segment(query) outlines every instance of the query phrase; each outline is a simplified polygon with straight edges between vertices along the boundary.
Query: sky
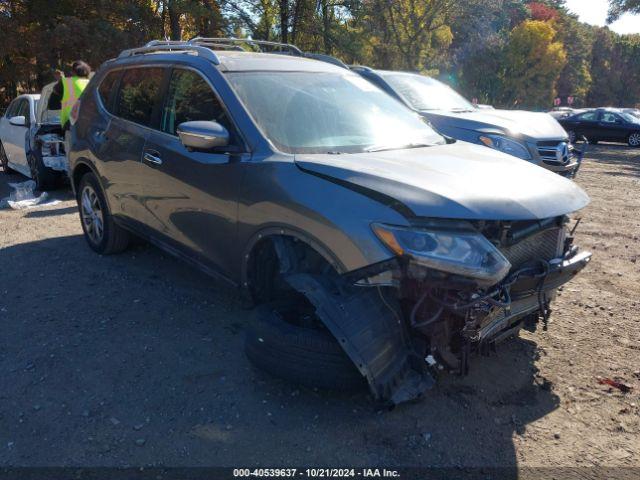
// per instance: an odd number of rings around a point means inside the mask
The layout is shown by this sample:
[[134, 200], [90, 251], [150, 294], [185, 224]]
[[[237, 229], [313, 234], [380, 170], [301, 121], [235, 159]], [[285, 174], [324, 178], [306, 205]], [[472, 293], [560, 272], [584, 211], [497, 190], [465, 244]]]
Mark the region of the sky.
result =
[[[606, 22], [608, 7], [608, 0], [566, 0], [566, 6], [572, 12], [578, 15], [580, 20], [589, 24], [603, 26]], [[619, 34], [636, 33], [640, 33], [640, 15], [634, 15], [627, 14], [608, 27]]]

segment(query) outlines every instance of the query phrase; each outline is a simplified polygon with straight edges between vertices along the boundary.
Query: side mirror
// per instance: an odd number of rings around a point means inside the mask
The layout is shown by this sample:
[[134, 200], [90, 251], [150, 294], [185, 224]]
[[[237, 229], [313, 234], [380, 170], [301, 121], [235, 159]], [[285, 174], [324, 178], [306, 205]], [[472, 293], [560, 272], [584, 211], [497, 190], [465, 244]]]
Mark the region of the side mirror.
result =
[[17, 126], [26, 126], [26, 120], [25, 116], [14, 116], [9, 119], [9, 123], [12, 125]]
[[177, 133], [183, 145], [188, 148], [199, 150], [208, 150], [217, 147], [224, 147], [228, 145], [230, 140], [230, 135], [226, 128], [216, 122], [210, 121], [190, 121], [181, 123], [177, 128]]

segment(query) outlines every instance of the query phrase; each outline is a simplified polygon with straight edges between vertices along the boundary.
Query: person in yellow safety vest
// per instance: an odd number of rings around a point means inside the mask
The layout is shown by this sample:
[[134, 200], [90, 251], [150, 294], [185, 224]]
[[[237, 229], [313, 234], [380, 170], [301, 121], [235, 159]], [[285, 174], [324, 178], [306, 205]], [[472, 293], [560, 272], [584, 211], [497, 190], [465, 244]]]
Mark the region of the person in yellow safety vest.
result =
[[69, 129], [69, 121], [72, 108], [88, 84], [91, 70], [88, 64], [79, 60], [73, 63], [72, 68], [72, 76], [68, 77], [62, 77], [54, 87], [48, 103], [48, 110], [60, 110], [60, 120], [63, 130]]

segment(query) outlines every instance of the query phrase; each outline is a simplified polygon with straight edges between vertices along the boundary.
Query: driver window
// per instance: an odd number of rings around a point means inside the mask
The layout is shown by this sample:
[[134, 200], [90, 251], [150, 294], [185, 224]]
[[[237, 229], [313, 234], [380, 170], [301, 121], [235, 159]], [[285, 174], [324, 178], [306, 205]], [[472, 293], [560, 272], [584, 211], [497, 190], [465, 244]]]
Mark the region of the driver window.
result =
[[189, 121], [214, 121], [225, 127], [229, 131], [233, 144], [233, 128], [220, 102], [207, 82], [196, 72], [188, 70], [175, 69], [172, 74], [166, 102], [163, 111], [161, 127], [164, 132], [173, 135], [177, 135], [176, 130], [181, 123]]
[[23, 116], [25, 117], [26, 125], [29, 125], [30, 121], [30, 113], [29, 104], [28, 100], [24, 99], [22, 99], [19, 104], [16, 112], [13, 116]]
[[14, 100], [9, 106], [5, 112], [5, 116], [6, 118], [10, 118], [16, 115], [16, 112], [18, 108], [19, 102], [19, 100]]

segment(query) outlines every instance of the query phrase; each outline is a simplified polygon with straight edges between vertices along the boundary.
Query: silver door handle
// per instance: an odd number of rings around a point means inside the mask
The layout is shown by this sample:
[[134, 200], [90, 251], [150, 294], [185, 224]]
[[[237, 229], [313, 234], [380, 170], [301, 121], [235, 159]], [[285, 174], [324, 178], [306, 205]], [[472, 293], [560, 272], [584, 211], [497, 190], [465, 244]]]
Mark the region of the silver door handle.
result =
[[145, 161], [158, 165], [162, 165], [162, 159], [158, 156], [152, 154], [148, 152], [146, 152], [143, 157]]

